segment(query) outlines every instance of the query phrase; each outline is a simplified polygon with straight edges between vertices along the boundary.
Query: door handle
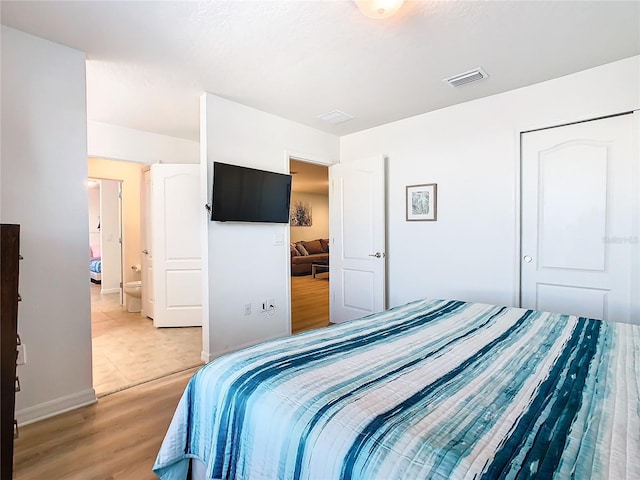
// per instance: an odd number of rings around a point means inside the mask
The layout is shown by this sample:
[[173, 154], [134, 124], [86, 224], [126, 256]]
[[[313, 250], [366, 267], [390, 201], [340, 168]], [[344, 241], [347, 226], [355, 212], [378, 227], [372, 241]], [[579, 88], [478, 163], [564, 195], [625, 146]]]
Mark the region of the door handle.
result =
[[369, 254], [368, 256], [376, 257], [377, 258], [381, 258], [385, 256], [385, 254], [380, 252], [376, 252], [375, 254]]
[[528, 255], [525, 255], [523, 258], [524, 262], [529, 263], [532, 261], [532, 257]]
[[145, 249], [141, 252], [146, 255], [149, 253], [147, 249]]

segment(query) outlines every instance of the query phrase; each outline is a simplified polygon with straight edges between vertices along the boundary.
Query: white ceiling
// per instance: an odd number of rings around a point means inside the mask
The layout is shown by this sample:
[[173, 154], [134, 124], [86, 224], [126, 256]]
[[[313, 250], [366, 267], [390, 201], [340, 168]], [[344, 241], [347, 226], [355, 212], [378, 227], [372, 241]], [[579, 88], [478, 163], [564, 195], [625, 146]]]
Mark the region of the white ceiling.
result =
[[[337, 135], [343, 135], [454, 104], [536, 83], [627, 57], [640, 54], [640, 2], [584, 1], [406, 1], [398, 15], [388, 20], [374, 20], [363, 16], [351, 0], [289, 0], [185, 2], [101, 1], [1, 1], [2, 24], [87, 52], [88, 119], [195, 140], [199, 137], [199, 97], [203, 90]], [[454, 89], [441, 79], [482, 65], [491, 77], [478, 83]], [[355, 120], [335, 126], [315, 118], [336, 109], [354, 116]]]

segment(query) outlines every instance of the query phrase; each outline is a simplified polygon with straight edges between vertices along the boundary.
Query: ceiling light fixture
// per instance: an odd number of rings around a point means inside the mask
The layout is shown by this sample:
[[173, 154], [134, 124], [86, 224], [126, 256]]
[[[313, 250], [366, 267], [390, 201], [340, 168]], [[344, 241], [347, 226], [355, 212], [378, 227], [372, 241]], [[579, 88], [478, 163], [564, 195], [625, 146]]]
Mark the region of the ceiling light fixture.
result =
[[385, 19], [394, 15], [400, 8], [404, 2], [404, 0], [354, 0], [361, 12], [366, 16], [375, 19]]

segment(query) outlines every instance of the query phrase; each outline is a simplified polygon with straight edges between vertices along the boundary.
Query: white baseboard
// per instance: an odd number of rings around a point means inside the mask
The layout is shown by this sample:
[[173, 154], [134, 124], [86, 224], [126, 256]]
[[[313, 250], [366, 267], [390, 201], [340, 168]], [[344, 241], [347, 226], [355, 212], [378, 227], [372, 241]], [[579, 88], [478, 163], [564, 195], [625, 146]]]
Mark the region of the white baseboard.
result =
[[213, 360], [226, 354], [241, 350], [279, 337], [275, 336], [271, 336], [263, 339], [253, 341], [238, 345], [226, 351], [209, 353], [201, 352], [201, 360], [206, 363], [208, 363]]
[[204, 351], [201, 351], [201, 361], [205, 364], [209, 363], [210, 362], [216, 358], [220, 356], [220, 355], [211, 354]]
[[74, 394], [47, 402], [41, 404], [16, 411], [16, 416], [19, 426], [23, 426], [79, 408], [96, 403], [97, 401], [95, 390], [92, 388]]
[[110, 289], [101, 289], [101, 294], [109, 294], [118, 293], [120, 292], [120, 288], [112, 288]]

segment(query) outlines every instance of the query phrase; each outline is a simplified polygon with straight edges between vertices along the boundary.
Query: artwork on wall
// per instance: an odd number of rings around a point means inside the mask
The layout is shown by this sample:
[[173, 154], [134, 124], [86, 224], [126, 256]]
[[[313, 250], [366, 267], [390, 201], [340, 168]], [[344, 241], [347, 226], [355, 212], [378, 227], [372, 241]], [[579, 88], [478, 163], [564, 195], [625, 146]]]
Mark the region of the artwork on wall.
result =
[[312, 226], [312, 212], [310, 202], [294, 201], [291, 206], [290, 217], [290, 226]]
[[437, 221], [437, 184], [433, 183], [432, 184], [412, 185], [406, 187], [406, 221]]

